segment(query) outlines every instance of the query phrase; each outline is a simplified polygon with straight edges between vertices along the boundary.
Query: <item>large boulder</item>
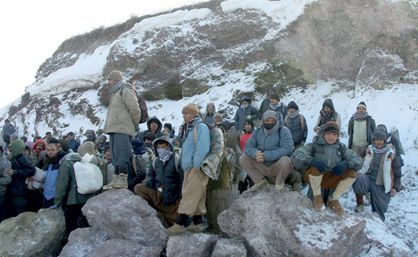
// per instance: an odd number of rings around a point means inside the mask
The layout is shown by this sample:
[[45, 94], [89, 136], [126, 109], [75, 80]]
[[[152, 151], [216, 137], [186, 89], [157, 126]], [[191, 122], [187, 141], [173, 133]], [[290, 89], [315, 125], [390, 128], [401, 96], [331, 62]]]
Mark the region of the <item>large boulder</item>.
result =
[[163, 248], [167, 241], [167, 235], [163, 226], [160, 221], [156, 216], [156, 211], [150, 207], [148, 203], [140, 197], [125, 189], [107, 191], [89, 199], [82, 209], [83, 213], [92, 227], [102, 230], [108, 234], [111, 239], [125, 239], [149, 247], [158, 247]]
[[238, 238], [246, 242], [250, 255], [261, 256], [356, 256], [361, 252], [366, 240], [366, 236], [364, 232], [365, 224], [364, 220], [354, 216], [346, 214], [342, 216], [337, 215], [328, 209], [321, 212], [315, 211], [310, 200], [297, 192], [287, 192], [278, 193], [273, 190], [273, 186], [269, 185], [257, 193], [248, 192], [244, 193], [233, 203], [232, 207], [222, 213], [218, 217], [218, 222], [223, 232], [233, 237]]
[[201, 256], [210, 256], [214, 248], [218, 238], [215, 234], [194, 233], [187, 232], [177, 236], [171, 236], [168, 241], [167, 248], [167, 257], [178, 257]]
[[38, 213], [28, 212], [23, 213], [17, 216], [3, 221], [0, 225], [0, 256], [38, 257], [41, 256], [47, 257], [52, 256], [57, 256], [61, 248], [65, 230], [65, 219], [62, 211], [58, 209], [41, 209]]
[[111, 239], [103, 242], [95, 248], [93, 252], [88, 255], [90, 257], [112, 257], [116, 256], [131, 257], [138, 257], [142, 256], [147, 257], [159, 257], [162, 249], [159, 247], [154, 246], [148, 247], [128, 240], [120, 239]]
[[246, 257], [247, 255], [247, 251], [244, 245], [241, 241], [234, 239], [230, 239], [222, 238], [217, 241], [217, 242], [211, 257]]
[[86, 228], [80, 228], [73, 231], [70, 235], [68, 239], [68, 243], [65, 245], [60, 254], [59, 257], [86, 257], [92, 252], [93, 252], [98, 245], [108, 239], [109, 239], [108, 235], [104, 232], [90, 227]]

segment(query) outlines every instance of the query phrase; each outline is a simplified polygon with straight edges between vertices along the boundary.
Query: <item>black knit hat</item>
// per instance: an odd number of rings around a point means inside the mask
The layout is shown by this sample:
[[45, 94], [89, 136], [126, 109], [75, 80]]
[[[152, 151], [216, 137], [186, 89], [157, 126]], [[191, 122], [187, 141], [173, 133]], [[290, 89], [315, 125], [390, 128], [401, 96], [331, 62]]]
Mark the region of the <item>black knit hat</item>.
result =
[[297, 104], [296, 105], [295, 101], [290, 101], [292, 102], [289, 102], [288, 107], [289, 108], [287, 109], [292, 108], [296, 110], [299, 110], [299, 108]]
[[387, 127], [381, 128], [383, 127], [377, 127], [373, 133], [373, 139], [375, 139], [386, 140], [387, 138], [387, 131], [384, 129]]
[[364, 101], [361, 101], [357, 106], [357, 108], [362, 107], [366, 109], [367, 111], [367, 106]]
[[170, 123], [165, 123], [163, 127], [169, 129], [171, 132], [172, 128], [172, 124]]
[[244, 125], [248, 125], [247, 124], [252, 126], [254, 129], [254, 122], [251, 120], [246, 120], [244, 123]]
[[335, 121], [328, 121], [328, 122], [324, 124], [321, 128], [322, 135], [330, 132], [334, 132], [338, 134], [340, 133], [340, 129], [338, 125]]

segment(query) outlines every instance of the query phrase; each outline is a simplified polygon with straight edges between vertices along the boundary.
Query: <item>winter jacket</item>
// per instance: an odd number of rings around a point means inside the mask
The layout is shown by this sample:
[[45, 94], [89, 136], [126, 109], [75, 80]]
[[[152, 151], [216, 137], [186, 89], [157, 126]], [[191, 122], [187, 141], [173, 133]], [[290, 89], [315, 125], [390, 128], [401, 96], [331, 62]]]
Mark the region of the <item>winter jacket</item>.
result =
[[10, 161], [9, 161], [2, 156], [0, 156], [0, 195], [4, 195], [7, 189], [7, 185], [11, 182], [12, 178], [12, 177], [5, 172], [10, 169], [11, 169], [11, 165]]
[[3, 136], [11, 136], [14, 132], [15, 134], [15, 128], [10, 122], [8, 125], [4, 125], [3, 128]]
[[80, 146], [80, 142], [74, 139], [73, 139], [67, 144], [69, 144], [69, 148], [73, 150], [73, 152], [78, 152], [78, 147]]
[[[308, 129], [305, 117], [301, 114], [297, 114], [296, 116], [292, 118], [288, 115], [286, 117], [284, 122], [286, 127], [289, 129], [292, 135], [293, 141], [295, 146], [296, 146], [300, 145], [302, 141], [306, 142], [307, 135], [308, 133]], [[303, 121], [303, 129], [302, 126], [301, 121], [302, 123]]]
[[288, 128], [280, 126], [277, 132], [267, 135], [265, 133], [264, 127], [257, 128], [252, 134], [251, 138], [246, 142], [244, 152], [247, 156], [253, 159], [256, 159], [256, 152], [261, 150], [264, 154], [264, 166], [270, 167], [274, 162], [278, 160], [283, 156], [291, 156], [293, 149], [293, 142], [291, 134]]
[[138, 103], [136, 92], [134, 88], [129, 84], [120, 81], [112, 87], [113, 93], [112, 93], [105, 124], [104, 129], [107, 134], [111, 133], [115, 133], [126, 134], [132, 136], [134, 136], [136, 129], [136, 125], [138, 125], [140, 120], [141, 112]]
[[183, 177], [183, 171], [176, 168], [176, 159], [173, 147], [169, 140], [165, 140], [164, 138], [159, 138], [159, 140], [163, 140], [167, 142], [169, 146], [170, 151], [173, 151], [173, 153], [168, 161], [164, 162], [158, 158], [157, 145], [155, 141], [153, 145], [156, 153], [156, 158], [154, 159], [153, 164], [150, 168], [146, 176], [145, 184], [152, 189], [157, 190], [161, 185], [162, 189], [162, 199], [163, 203], [167, 205], [174, 203], [181, 198], [181, 192]]
[[249, 119], [254, 120], [258, 118], [258, 113], [256, 109], [256, 108], [251, 105], [251, 100], [249, 97], [245, 96], [243, 96], [240, 101], [241, 104], [243, 100], [248, 101], [249, 105], [247, 108], [243, 109], [240, 106], [238, 109], [234, 117], [235, 124], [237, 131], [244, 130], [244, 124], [247, 119], [247, 115], [248, 116], [252, 117]]
[[338, 125], [340, 129], [341, 127], [341, 119], [340, 115], [336, 112], [332, 101], [331, 99], [326, 99], [323, 104], [328, 103], [328, 104], [330, 108], [331, 109], [329, 113], [324, 112], [323, 108], [321, 109], [320, 114], [314, 127], [314, 131], [317, 131], [315, 130], [320, 129], [321, 126], [329, 121], [335, 121]]
[[240, 136], [240, 146], [242, 151], [244, 151], [245, 147], [245, 143], [251, 138], [252, 133], [242, 133]]
[[56, 195], [54, 201], [55, 205], [60, 206], [65, 198], [67, 205], [81, 204], [87, 202], [87, 200], [95, 195], [94, 193], [90, 194], [79, 194], [77, 191], [77, 185], [73, 166], [76, 161], [81, 161], [81, 156], [77, 153], [70, 153], [65, 156], [62, 160], [61, 164], [59, 168], [56, 183]]
[[334, 144], [330, 145], [326, 142], [325, 138], [321, 135], [314, 137], [313, 142], [306, 145], [295, 150], [292, 156], [293, 162], [295, 167], [300, 170], [306, 170], [310, 165], [313, 158], [316, 158], [325, 163], [326, 167], [326, 171], [331, 171], [336, 165], [342, 161], [347, 161], [349, 166], [348, 168], [355, 171], [359, 170], [362, 166], [362, 159], [345, 145], [341, 143], [337, 140]]
[[[390, 145], [389, 149], [383, 156], [379, 166], [379, 173], [382, 172], [384, 188], [385, 188], [385, 193], [389, 193], [392, 187], [399, 191], [400, 187], [401, 170], [401, 166], [399, 161], [396, 157], [394, 149], [392, 145]], [[364, 174], [368, 175], [371, 170], [371, 165], [373, 162], [374, 155], [373, 146], [369, 145], [366, 153], [362, 168], [357, 172], [360, 174]], [[391, 175], [393, 170], [393, 176]]]
[[151, 122], [154, 122], [158, 124], [158, 128], [156, 133], [154, 134], [156, 139], [162, 136], [162, 132], [161, 131], [163, 126], [160, 120], [155, 116], [152, 116], [147, 122], [147, 127], [148, 129], [140, 133], [140, 140], [143, 140], [144, 136], [151, 132], [150, 126]]
[[[373, 142], [373, 138], [372, 136], [376, 126], [376, 125], [374, 120], [369, 114], [366, 119], [367, 127], [367, 140], [370, 146]], [[353, 131], [354, 125], [354, 119], [355, 118], [351, 117], [348, 126], [348, 133], [349, 137], [348, 142], [348, 146], [351, 150], [353, 138], [354, 129]]]
[[29, 177], [33, 176], [36, 171], [35, 167], [29, 157], [23, 154], [19, 154], [17, 157], [11, 160], [11, 167], [13, 171], [12, 180], [8, 187], [7, 191], [9, 195], [16, 196], [26, 196], [27, 192], [27, 186], [25, 180]]
[[60, 160], [64, 157], [65, 153], [61, 152], [58, 152], [56, 156], [52, 159], [50, 159], [48, 155], [45, 157], [43, 170], [47, 172], [44, 185], [43, 194], [46, 200], [49, 200], [54, 198], [56, 193], [55, 190], [57, 177], [58, 173], [59, 165]]
[[[182, 148], [181, 165], [184, 172], [192, 168], [199, 168], [204, 159], [209, 152], [210, 148], [210, 133], [209, 129], [206, 124], [202, 123], [201, 117], [197, 117], [189, 126], [188, 124], [187, 130], [183, 136]], [[198, 126], [197, 129], [197, 143], [195, 146], [193, 131], [194, 126]]]
[[270, 100], [269, 98], [265, 98], [262, 102], [259, 109], [257, 113], [258, 119], [262, 120], [262, 116], [265, 111], [269, 110], [270, 106]]

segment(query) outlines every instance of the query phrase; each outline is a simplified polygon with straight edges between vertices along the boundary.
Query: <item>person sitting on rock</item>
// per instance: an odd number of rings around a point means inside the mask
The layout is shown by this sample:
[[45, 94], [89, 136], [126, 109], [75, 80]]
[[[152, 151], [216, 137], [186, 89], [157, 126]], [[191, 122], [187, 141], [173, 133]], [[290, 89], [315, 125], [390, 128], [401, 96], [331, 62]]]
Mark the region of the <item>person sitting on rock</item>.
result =
[[364, 211], [363, 195], [370, 193], [370, 197], [372, 212], [376, 212], [384, 222], [385, 218], [384, 215], [388, 208], [390, 198], [395, 196], [397, 191], [400, 189], [401, 165], [400, 160], [396, 156], [394, 147], [386, 142], [387, 134], [385, 130], [381, 129], [376, 129], [373, 134], [373, 144], [368, 146], [367, 150], [361, 155], [365, 158], [363, 168], [359, 170], [359, 174], [353, 186], [353, 189], [356, 195], [357, 205], [355, 209], [356, 212], [360, 212]]
[[[311, 187], [313, 195], [314, 208], [319, 211], [325, 209], [324, 201], [335, 213], [342, 215], [344, 211], [338, 200], [344, 192], [348, 190], [354, 182], [357, 176], [357, 172], [362, 166], [362, 162], [361, 158], [346, 146], [340, 142], [338, 138], [340, 131], [338, 124], [334, 121], [328, 121], [321, 129], [321, 134], [314, 137], [313, 142], [297, 149], [292, 156], [295, 166], [307, 168], [305, 172], [305, 180]], [[328, 194], [330, 194], [330, 189], [334, 189], [331, 198], [328, 200]]]
[[281, 191], [284, 187], [284, 182], [287, 177], [292, 171], [293, 168], [291, 160], [289, 157], [292, 153], [293, 149], [293, 141], [289, 130], [285, 127], [280, 125], [279, 113], [269, 110], [263, 114], [263, 123], [262, 127], [256, 129], [249, 140], [245, 144], [244, 154], [240, 158], [241, 167], [246, 171], [255, 184], [249, 189], [250, 193], [256, 191], [267, 185], [266, 176], [273, 176], [276, 178], [275, 191]]
[[177, 161], [180, 160], [173, 151], [173, 147], [169, 139], [165, 137], [160, 137], [153, 142], [153, 147], [156, 153], [156, 157], [146, 176], [144, 183], [136, 185], [134, 189], [135, 193], [143, 198], [155, 209], [160, 212], [169, 226], [173, 225], [176, 221], [179, 215], [177, 212], [180, 203], [183, 174], [181, 169], [179, 169]]
[[234, 115], [235, 126], [238, 131], [242, 131], [244, 128], [244, 122], [247, 120], [253, 120], [257, 119], [257, 112], [256, 108], [251, 105], [251, 99], [247, 96], [242, 96], [240, 100], [240, 105], [236, 112], [235, 117]]
[[335, 111], [334, 105], [332, 99], [327, 99], [325, 100], [324, 100], [320, 114], [314, 127], [314, 131], [318, 134], [322, 133], [321, 132], [320, 129], [322, 125], [323, 125], [329, 121], [333, 121], [337, 123], [338, 127], [341, 128], [341, 118], [339, 114]]

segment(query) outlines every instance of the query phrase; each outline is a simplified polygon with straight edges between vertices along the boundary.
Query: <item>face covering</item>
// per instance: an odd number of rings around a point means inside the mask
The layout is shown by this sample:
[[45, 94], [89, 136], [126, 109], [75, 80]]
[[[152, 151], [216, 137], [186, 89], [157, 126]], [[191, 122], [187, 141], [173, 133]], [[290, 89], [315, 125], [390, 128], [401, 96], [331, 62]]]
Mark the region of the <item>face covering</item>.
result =
[[160, 160], [164, 162], [169, 160], [172, 154], [172, 152], [171, 151], [167, 149], [167, 150], [163, 148], [157, 148], [158, 156]]
[[144, 143], [145, 146], [149, 148], [152, 148], [152, 143]]
[[275, 122], [276, 123], [266, 124], [268, 123], [263, 123], [264, 128], [268, 130], [272, 129], [275, 125], [277, 123]]
[[245, 109], [249, 107], [249, 104], [247, 103], [245, 104], [241, 104], [240, 108], [241, 107], [243, 109]]

